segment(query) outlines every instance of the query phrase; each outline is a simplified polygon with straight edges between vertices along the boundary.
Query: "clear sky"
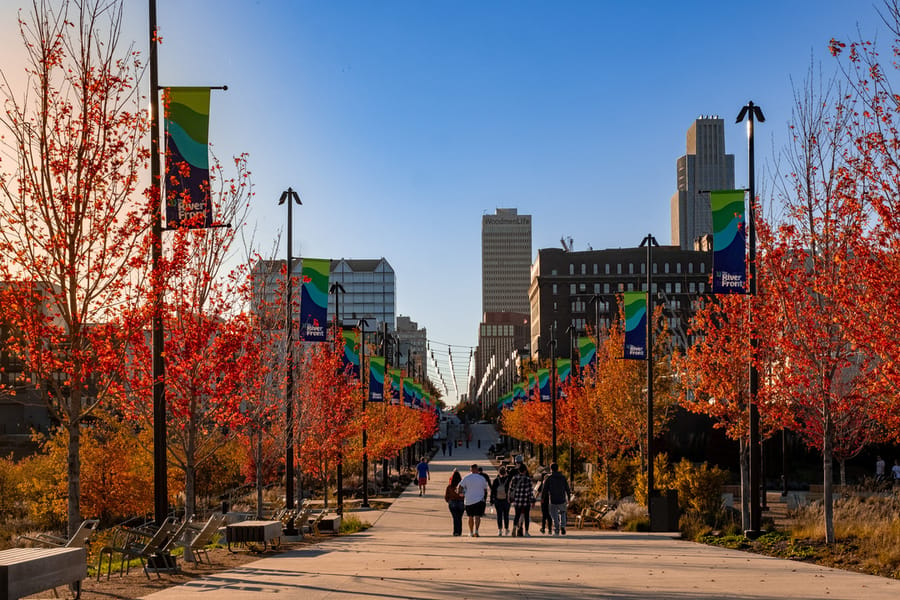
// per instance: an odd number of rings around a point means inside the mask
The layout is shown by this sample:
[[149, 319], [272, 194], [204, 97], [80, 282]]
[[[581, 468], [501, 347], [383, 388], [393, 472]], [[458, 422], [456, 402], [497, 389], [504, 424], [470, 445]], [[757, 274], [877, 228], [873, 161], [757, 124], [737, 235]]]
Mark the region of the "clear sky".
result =
[[[740, 108], [751, 100], [763, 108], [768, 122], [757, 128], [757, 174], [783, 143], [792, 103], [792, 79], [801, 83], [812, 61], [829, 73], [836, 65], [825, 49], [830, 38], [871, 37], [881, 24], [872, 2], [837, 0], [630, 2], [596, 1], [280, 0], [157, 0], [160, 35], [160, 85], [228, 85], [228, 92], [213, 92], [210, 139], [220, 160], [246, 151], [256, 188], [251, 217], [265, 254], [285, 226], [286, 212], [276, 201], [289, 185], [300, 192], [304, 206], [294, 211], [294, 255], [327, 258], [387, 258], [398, 274], [397, 310], [425, 327], [455, 403], [446, 357], [447, 344], [462, 346], [453, 350], [455, 373], [463, 391], [468, 349], [476, 344], [481, 307], [480, 272], [480, 216], [505, 206], [533, 216], [533, 249], [559, 246], [561, 236], [573, 237], [575, 250], [636, 246], [647, 232], [670, 244], [670, 198], [676, 188], [676, 159], [684, 153], [686, 128], [701, 114], [725, 118], [727, 151], [736, 155], [736, 186], [747, 186], [746, 128], [733, 122]], [[0, 0], [0, 66], [7, 71], [20, 49], [13, 18], [25, 0]], [[127, 33], [143, 52], [147, 47], [147, 1], [128, 0]]]

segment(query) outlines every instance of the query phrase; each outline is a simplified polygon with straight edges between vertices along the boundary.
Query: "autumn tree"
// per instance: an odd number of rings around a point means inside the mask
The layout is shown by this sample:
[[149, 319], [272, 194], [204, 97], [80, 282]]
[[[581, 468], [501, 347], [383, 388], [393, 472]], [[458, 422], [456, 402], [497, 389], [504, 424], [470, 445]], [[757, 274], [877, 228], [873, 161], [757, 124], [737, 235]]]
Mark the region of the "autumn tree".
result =
[[783, 213], [760, 221], [761, 266], [759, 286], [766, 298], [761, 321], [767, 332], [773, 363], [769, 386], [786, 402], [806, 443], [822, 452], [824, 483], [824, 518], [827, 543], [834, 542], [832, 493], [833, 463], [836, 453], [857, 452], [867, 437], [865, 420], [839, 438], [836, 423], [850, 424], [844, 416], [869, 414], [877, 398], [868, 395], [867, 384], [875, 367], [873, 354], [859, 351], [852, 334], [853, 322], [859, 318], [855, 300], [867, 273], [856, 249], [858, 240], [864, 235], [868, 218], [859, 179], [853, 176], [851, 127], [854, 120], [853, 110], [840, 86], [818, 85], [811, 76], [796, 94], [791, 125], [792, 140], [783, 153], [785, 173], [774, 201]]
[[96, 409], [122, 362], [128, 329], [134, 325], [121, 321], [114, 327], [108, 325], [130, 296], [132, 262], [142, 258], [150, 219], [135, 194], [148, 154], [143, 142], [148, 123], [137, 88], [142, 67], [136, 52], [121, 43], [123, 3], [109, 0], [64, 1], [34, 0], [28, 16], [20, 18], [20, 29], [27, 62], [25, 87], [14, 89], [15, 75], [0, 73], [4, 110], [0, 115], [4, 151], [0, 169], [0, 278], [9, 283], [2, 300], [11, 318], [11, 350], [24, 361], [33, 386], [40, 391], [53, 415], [67, 431], [67, 527], [71, 534], [81, 521], [80, 437], [85, 417]]

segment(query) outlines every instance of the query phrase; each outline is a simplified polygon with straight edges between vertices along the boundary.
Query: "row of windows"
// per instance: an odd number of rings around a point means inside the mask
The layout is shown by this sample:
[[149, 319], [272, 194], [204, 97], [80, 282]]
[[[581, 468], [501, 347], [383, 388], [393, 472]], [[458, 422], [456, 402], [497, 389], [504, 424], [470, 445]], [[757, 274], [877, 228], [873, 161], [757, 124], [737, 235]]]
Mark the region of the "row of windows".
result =
[[481, 327], [481, 337], [512, 337], [515, 333], [515, 326], [511, 325], [503, 325], [483, 324]]
[[[662, 267], [665, 274], [673, 273], [680, 274], [683, 272], [683, 266], [681, 262], [672, 264], [665, 262]], [[628, 263], [625, 265], [619, 263], [615, 265], [615, 274], [622, 275], [626, 269], [628, 274], [635, 274], [635, 263]], [[695, 268], [695, 263], [687, 263], [686, 272], [689, 274], [695, 273], [695, 269], [700, 273], [705, 273], [705, 262], [699, 262]], [[588, 275], [588, 265], [583, 262], [580, 266], [580, 275]], [[604, 264], [604, 274], [608, 275], [612, 274], [612, 265], [608, 263]], [[592, 275], [599, 275], [600, 265], [596, 263], [592, 265]], [[573, 262], [569, 264], [569, 275], [576, 275], [576, 266]], [[639, 270], [640, 274], [646, 274], [646, 263], [639, 263]], [[652, 273], [659, 273], [659, 263], [653, 263]], [[551, 269], [551, 275], [558, 275], [557, 269]]]
[[[574, 284], [576, 283], [569, 284], [569, 295], [591, 293], [598, 294], [621, 293], [627, 291], [636, 291], [634, 282], [624, 283], [620, 282], [614, 291], [609, 283], [594, 283], [592, 291], [589, 291], [587, 283]], [[683, 286], [681, 282], [666, 282], [663, 288], [666, 293], [706, 293], [705, 282], [692, 282], [687, 282], [687, 286]], [[552, 286], [552, 295], [559, 295], [559, 285], [555, 283]], [[659, 284], [653, 281], [652, 290], [655, 293], [659, 291]], [[640, 284], [640, 291], [646, 292], [647, 288], [646, 281]]]

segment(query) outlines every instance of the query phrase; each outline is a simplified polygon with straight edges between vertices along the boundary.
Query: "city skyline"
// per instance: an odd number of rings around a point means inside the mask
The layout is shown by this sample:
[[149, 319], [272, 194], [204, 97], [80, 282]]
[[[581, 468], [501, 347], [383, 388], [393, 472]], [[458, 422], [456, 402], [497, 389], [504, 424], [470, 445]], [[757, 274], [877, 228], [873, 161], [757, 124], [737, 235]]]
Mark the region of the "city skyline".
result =
[[[677, 189], [675, 161], [684, 154], [684, 132], [699, 115], [718, 114], [725, 122], [725, 152], [735, 155], [735, 186], [747, 186], [745, 126], [733, 123], [740, 107], [751, 100], [763, 108], [768, 121], [757, 130], [757, 176], [760, 183], [785, 140], [793, 98], [791, 86], [803, 80], [812, 62], [830, 74], [836, 65], [826, 52], [829, 38], [855, 38], [857, 22], [864, 37], [873, 38], [880, 21], [873, 7], [838, 1], [758, 2], [750, 15], [744, 6], [704, 1], [668, 6], [615, 6], [597, 2], [573, 2], [562, 5], [537, 2], [455, 3], [388, 2], [262, 2], [157, 0], [160, 33], [160, 82], [164, 85], [229, 85], [228, 91], [214, 91], [210, 109], [212, 151], [226, 164], [231, 156], [247, 151], [256, 191], [249, 221], [264, 257], [284, 258], [284, 215], [277, 198], [290, 186], [299, 191], [304, 204], [294, 212], [294, 255], [338, 259], [386, 258], [396, 271], [396, 310], [425, 326], [438, 356], [450, 345], [474, 348], [481, 319], [479, 217], [505, 206], [533, 216], [532, 254], [572, 237], [575, 250], [635, 247], [648, 232], [668, 244], [671, 196]], [[0, 9], [1, 66], [15, 87], [23, 46], [16, 29], [16, 8], [26, 3], [7, 0]], [[147, 56], [147, 3], [128, 2], [124, 37]], [[467, 369], [457, 364], [456, 375], [463, 378]]]

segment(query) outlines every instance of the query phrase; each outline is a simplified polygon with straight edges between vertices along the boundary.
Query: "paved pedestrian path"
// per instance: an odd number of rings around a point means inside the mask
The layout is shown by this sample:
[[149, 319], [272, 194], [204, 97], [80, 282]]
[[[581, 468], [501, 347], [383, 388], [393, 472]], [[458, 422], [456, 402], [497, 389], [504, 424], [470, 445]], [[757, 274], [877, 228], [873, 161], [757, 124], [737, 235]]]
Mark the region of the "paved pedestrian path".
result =
[[493, 478], [484, 450], [493, 442], [493, 428], [476, 424], [470, 448], [455, 448], [452, 456], [441, 456], [440, 450], [431, 464], [432, 478], [424, 498], [413, 484], [384, 512], [367, 513], [377, 519], [371, 529], [354, 535], [333, 538], [300, 550], [277, 555], [148, 596], [154, 600], [208, 598], [219, 600], [272, 598], [306, 600], [382, 599], [393, 598], [428, 599], [564, 599], [605, 598], [618, 600], [647, 599], [810, 599], [831, 598], [875, 600], [900, 598], [900, 581], [848, 572], [696, 544], [659, 534], [569, 529], [568, 536], [542, 536], [534, 526], [532, 538], [497, 537], [495, 522], [488, 514], [479, 538], [451, 537], [451, 519], [442, 495], [454, 466], [464, 474], [472, 462], [483, 463]]

